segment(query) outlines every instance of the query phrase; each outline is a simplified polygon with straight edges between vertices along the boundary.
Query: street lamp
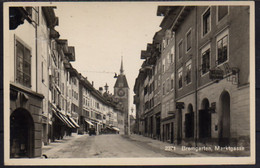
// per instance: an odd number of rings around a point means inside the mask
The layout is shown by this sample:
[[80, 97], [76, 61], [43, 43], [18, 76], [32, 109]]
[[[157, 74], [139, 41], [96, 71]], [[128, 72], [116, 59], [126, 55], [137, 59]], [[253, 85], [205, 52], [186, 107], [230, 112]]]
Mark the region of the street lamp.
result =
[[109, 87], [106, 82], [106, 85], [104, 87], [106, 91], [107, 94], [108, 88]]

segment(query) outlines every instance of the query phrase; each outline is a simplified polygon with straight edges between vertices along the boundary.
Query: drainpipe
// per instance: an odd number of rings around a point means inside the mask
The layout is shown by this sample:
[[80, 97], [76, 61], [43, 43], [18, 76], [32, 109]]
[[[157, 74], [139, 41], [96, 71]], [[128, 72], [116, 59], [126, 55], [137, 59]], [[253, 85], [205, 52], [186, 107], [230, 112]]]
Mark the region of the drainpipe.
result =
[[38, 92], [38, 72], [37, 74], [38, 70], [38, 49], [37, 45], [38, 41], [37, 30], [37, 23], [35, 22], [34, 21], [35, 25], [35, 46], [36, 60], [36, 92]]
[[[176, 101], [177, 103], [176, 98], [177, 89], [176, 85], [176, 81], [175, 79], [174, 86], [174, 97], [175, 111], [176, 111], [175, 114], [175, 121], [177, 125], [179, 121], [177, 123], [176, 120], [177, 117], [176, 112], [177, 112], [176, 107]], [[173, 59], [175, 60], [174, 63], [174, 77], [176, 80], [177, 75], [176, 70], [177, 70], [176, 65], [177, 65], [176, 61], [177, 63], [176, 49], [174, 51], [175, 52], [174, 55], [175, 58]], [[176, 35], [174, 31], [174, 47], [176, 48]], [[178, 124], [177, 127], [178, 129]], [[177, 137], [178, 139], [178, 134]], [[178, 133], [178, 130], [177, 131]]]
[[196, 55], [197, 57], [195, 59], [196, 64], [195, 69], [195, 117], [196, 115], [195, 124], [195, 146], [197, 147], [198, 131], [198, 99], [197, 101], [198, 97], [198, 32], [197, 15], [197, 7], [195, 7], [196, 11], [195, 17], [196, 15], [195, 24], [196, 25], [195, 28], [196, 44]]

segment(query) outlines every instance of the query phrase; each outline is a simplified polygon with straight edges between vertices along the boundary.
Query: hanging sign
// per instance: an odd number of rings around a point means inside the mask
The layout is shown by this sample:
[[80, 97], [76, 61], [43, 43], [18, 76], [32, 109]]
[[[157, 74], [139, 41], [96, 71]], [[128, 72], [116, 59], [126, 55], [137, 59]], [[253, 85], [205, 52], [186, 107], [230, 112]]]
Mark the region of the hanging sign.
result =
[[184, 102], [176, 102], [176, 109], [184, 109]]
[[224, 75], [224, 71], [219, 69], [215, 69], [213, 70], [209, 70], [209, 78], [212, 80], [219, 80], [223, 79]]

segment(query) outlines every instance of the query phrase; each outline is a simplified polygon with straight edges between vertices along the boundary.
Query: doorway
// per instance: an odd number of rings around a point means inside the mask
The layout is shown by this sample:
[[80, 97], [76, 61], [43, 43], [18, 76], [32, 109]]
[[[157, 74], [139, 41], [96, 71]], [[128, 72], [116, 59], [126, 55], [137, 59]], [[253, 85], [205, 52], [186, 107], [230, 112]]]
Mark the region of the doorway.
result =
[[190, 138], [194, 137], [194, 115], [193, 108], [192, 104], [189, 104], [187, 109], [188, 111], [185, 115], [185, 136], [186, 138]]
[[160, 113], [157, 113], [156, 116], [156, 138], [160, 140], [161, 140], [160, 136], [161, 138], [160, 134], [162, 133], [160, 133], [161, 131], [160, 132], [161, 128], [160, 125], [161, 127], [161, 121], [160, 123], [161, 118], [160, 117]]
[[219, 144], [220, 146], [224, 146], [229, 145], [230, 137], [230, 96], [228, 92], [227, 91], [223, 91], [220, 97], [220, 107], [221, 105], [220, 111], [219, 132]]
[[199, 137], [202, 138], [210, 138], [211, 136], [211, 113], [209, 111], [209, 103], [208, 99], [205, 98], [202, 102], [202, 108], [203, 109], [199, 110]]
[[11, 114], [10, 119], [10, 157], [13, 158], [24, 158], [28, 157], [30, 158], [34, 156], [33, 152], [34, 142], [34, 125], [33, 120], [31, 115], [27, 110], [23, 109], [17, 109]]

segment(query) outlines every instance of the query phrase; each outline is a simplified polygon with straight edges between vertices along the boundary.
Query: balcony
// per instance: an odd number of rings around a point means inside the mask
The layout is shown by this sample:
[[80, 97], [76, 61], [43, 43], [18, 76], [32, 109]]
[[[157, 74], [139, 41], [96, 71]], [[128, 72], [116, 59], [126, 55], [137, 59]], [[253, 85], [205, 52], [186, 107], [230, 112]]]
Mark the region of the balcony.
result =
[[141, 52], [141, 59], [148, 59], [146, 58], [151, 57], [151, 53], [143, 50]]
[[71, 46], [68, 47], [68, 52], [65, 52], [65, 55], [68, 57], [69, 61], [75, 61], [75, 48]]

